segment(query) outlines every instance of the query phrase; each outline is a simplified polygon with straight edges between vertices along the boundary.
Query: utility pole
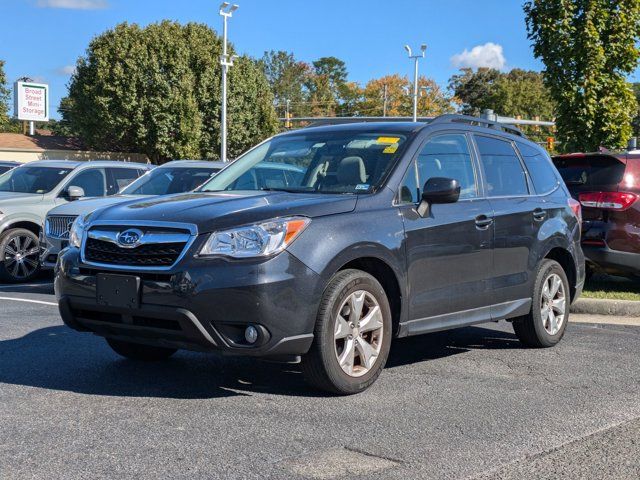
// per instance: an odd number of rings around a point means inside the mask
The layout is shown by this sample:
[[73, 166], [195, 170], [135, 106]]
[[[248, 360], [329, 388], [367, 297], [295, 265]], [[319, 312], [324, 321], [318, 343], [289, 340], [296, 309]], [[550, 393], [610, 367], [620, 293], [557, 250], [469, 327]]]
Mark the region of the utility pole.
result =
[[238, 9], [238, 4], [231, 5], [227, 2], [223, 2], [220, 6], [219, 13], [223, 19], [223, 52], [220, 59], [220, 63], [222, 67], [222, 88], [221, 111], [221, 161], [227, 162], [227, 78], [228, 68], [232, 66], [235, 56], [228, 56], [227, 33], [227, 22], [228, 18], [232, 17], [234, 11]]
[[420, 58], [424, 58], [427, 47], [427, 44], [422, 44], [420, 48], [421, 51], [420, 54], [412, 55], [412, 51], [410, 47], [406, 44], [404, 47], [408, 54], [409, 58], [414, 60], [414, 74], [413, 97], [413, 122], [417, 122], [418, 91], [418, 62]]
[[384, 84], [383, 89], [383, 117], [386, 117], [388, 100], [388, 88], [387, 84]]

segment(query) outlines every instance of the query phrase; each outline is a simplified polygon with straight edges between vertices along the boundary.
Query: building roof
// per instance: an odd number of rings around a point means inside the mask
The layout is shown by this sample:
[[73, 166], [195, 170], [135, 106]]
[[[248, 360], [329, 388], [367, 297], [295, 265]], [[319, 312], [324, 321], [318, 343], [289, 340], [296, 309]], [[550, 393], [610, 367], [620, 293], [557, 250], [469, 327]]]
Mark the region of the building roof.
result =
[[0, 149], [41, 150], [39, 151], [50, 150], [82, 150], [86, 148], [78, 138], [47, 135], [37, 135], [32, 137], [18, 133], [0, 133]]

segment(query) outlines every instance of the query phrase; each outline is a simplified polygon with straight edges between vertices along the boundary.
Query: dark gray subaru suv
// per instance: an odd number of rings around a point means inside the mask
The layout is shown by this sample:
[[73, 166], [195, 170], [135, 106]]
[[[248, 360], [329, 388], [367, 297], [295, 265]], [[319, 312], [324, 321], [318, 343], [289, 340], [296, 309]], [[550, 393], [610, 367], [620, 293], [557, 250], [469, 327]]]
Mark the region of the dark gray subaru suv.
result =
[[275, 136], [253, 148], [194, 193], [121, 203], [79, 218], [72, 227], [70, 246], [59, 257], [55, 285], [62, 318], [70, 328], [102, 335], [116, 352], [131, 359], [154, 360], [171, 356], [178, 348], [287, 359], [301, 357], [303, 370], [314, 386], [344, 395], [362, 391], [376, 380], [387, 360], [392, 339], [490, 321], [510, 320], [519, 339], [527, 346], [548, 347], [560, 341], [567, 326], [570, 302], [580, 294], [584, 279], [584, 260], [580, 245], [580, 206], [572, 199], [545, 151], [512, 128], [471, 117], [441, 116], [428, 123], [366, 123], [313, 127]]

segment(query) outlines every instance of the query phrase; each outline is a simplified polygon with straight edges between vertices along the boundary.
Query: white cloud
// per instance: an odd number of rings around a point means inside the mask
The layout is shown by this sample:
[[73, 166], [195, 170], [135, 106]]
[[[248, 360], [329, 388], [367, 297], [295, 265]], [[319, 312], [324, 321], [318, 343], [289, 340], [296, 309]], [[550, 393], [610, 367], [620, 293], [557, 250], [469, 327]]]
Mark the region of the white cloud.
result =
[[45, 8], [79, 9], [84, 10], [102, 9], [108, 6], [108, 0], [38, 0], [37, 3], [38, 7]]
[[491, 42], [473, 47], [470, 51], [466, 49], [462, 52], [451, 57], [451, 63], [458, 68], [471, 68], [475, 69], [483, 67], [499, 69], [500, 70], [504, 68], [506, 64], [502, 46]]
[[69, 76], [74, 74], [76, 69], [75, 66], [71, 65], [68, 65], [61, 67], [56, 70], [56, 73], [63, 76]]

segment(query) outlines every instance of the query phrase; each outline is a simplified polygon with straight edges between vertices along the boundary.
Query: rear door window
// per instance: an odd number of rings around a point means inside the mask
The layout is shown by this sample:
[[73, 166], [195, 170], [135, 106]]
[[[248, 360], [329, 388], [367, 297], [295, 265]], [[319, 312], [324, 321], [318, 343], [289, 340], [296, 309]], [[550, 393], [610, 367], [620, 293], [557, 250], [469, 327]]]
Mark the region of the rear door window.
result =
[[529, 194], [527, 183], [526, 175], [521, 163], [510, 141], [479, 135], [474, 135], [479, 152], [481, 161], [484, 171], [487, 190], [487, 196], [492, 197], [515, 196], [524, 196]]

